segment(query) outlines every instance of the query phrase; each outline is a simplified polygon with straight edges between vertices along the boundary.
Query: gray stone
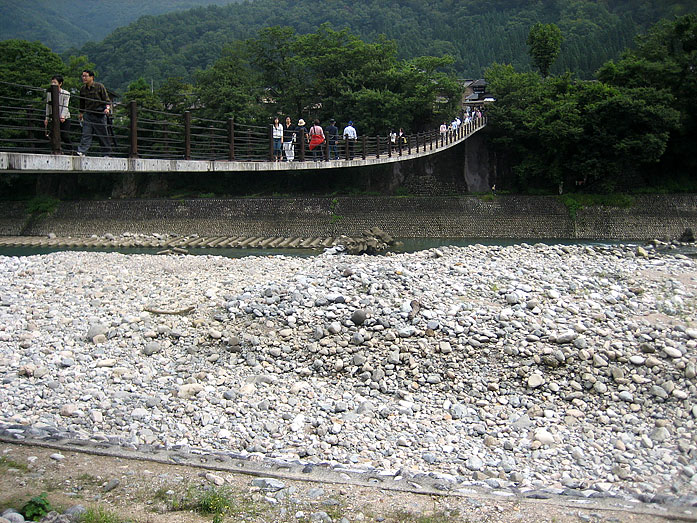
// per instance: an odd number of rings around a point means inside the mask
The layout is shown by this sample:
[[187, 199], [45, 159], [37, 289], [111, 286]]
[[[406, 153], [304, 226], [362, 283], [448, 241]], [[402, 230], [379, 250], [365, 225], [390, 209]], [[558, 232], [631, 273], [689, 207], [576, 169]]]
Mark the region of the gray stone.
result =
[[535, 373], [528, 377], [527, 383], [528, 387], [534, 389], [539, 387], [545, 383], [545, 379], [544, 378], [541, 374]]
[[281, 481], [273, 478], [256, 478], [251, 481], [252, 486], [258, 487], [264, 490], [269, 491], [277, 491], [285, 488], [285, 484]]
[[367, 313], [368, 312], [363, 309], [356, 309], [351, 316], [351, 320], [354, 324], [358, 326], [362, 325], [365, 321], [367, 317]]
[[87, 332], [86, 336], [88, 340], [93, 340], [96, 336], [101, 335], [106, 335], [108, 328], [106, 325], [100, 324], [95, 324], [90, 326]]
[[470, 456], [465, 463], [466, 468], [471, 471], [480, 471], [484, 466], [484, 462], [477, 456]]
[[158, 353], [162, 350], [162, 348], [159, 342], [155, 341], [149, 341], [142, 350], [142, 353], [148, 356]]
[[109, 481], [108, 481], [104, 488], [103, 487], [104, 492], [109, 492], [113, 490], [120, 485], [120, 481], [117, 479], [113, 479]]

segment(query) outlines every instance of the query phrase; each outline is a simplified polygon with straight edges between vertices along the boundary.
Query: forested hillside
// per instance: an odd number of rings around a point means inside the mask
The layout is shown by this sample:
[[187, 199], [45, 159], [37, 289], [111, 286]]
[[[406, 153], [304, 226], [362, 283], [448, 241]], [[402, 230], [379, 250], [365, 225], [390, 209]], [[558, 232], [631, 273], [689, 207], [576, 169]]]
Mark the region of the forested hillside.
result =
[[227, 6], [214, 6], [141, 19], [112, 33], [102, 43], [88, 43], [80, 52], [96, 63], [101, 79], [113, 88], [121, 89], [140, 76], [159, 85], [168, 77], [179, 77], [190, 81], [194, 70], [207, 67], [217, 59], [225, 43], [256, 36], [258, 29], [267, 26], [291, 26], [299, 33], [310, 33], [325, 21], [338, 29], [346, 27], [364, 40], [375, 41], [381, 33], [397, 41], [399, 57], [451, 54], [455, 59], [454, 69], [461, 77], [481, 77], [485, 68], [493, 62], [510, 63], [518, 70], [530, 70], [526, 39], [530, 28], [535, 22], [554, 23], [561, 28], [564, 39], [561, 55], [551, 72], [571, 70], [583, 78], [591, 78], [595, 70], [606, 60], [617, 57], [622, 50], [632, 45], [634, 36], [662, 17], [697, 11], [696, 2], [665, 0], [607, 0], [602, 2], [583, 0], [522, 1], [516, 0], [335, 0], [328, 3], [319, 3], [308, 0], [256, 0]]
[[145, 15], [157, 15], [174, 11], [215, 4], [228, 4], [238, 0], [117, 0], [0, 0], [0, 39], [22, 39], [32, 41], [40, 41], [57, 52], [80, 46], [89, 40], [96, 41], [101, 40], [117, 27], [124, 26]]

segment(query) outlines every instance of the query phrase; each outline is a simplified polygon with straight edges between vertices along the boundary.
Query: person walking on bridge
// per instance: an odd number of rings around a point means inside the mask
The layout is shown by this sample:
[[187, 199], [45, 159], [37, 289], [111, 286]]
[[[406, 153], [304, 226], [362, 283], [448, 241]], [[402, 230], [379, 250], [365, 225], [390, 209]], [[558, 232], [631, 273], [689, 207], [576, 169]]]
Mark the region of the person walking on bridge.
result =
[[347, 140], [348, 144], [348, 154], [347, 159], [352, 160], [354, 155], [354, 151], [355, 143], [357, 139], [357, 133], [352, 121], [349, 121], [347, 126], [344, 128], [343, 133], [344, 140]]
[[338, 160], [338, 153], [337, 146], [339, 135], [338, 129], [336, 125], [336, 121], [332, 118], [330, 121], [330, 125], [327, 127], [326, 132], [327, 143], [329, 148], [329, 152], [328, 156], [329, 160]]
[[[62, 75], [54, 75], [51, 80], [51, 85], [55, 85], [58, 87], [59, 99], [58, 108], [59, 106], [60, 132], [61, 139], [66, 146], [66, 151], [69, 155], [73, 153], [73, 147], [70, 135], [71, 129], [70, 111], [69, 110], [70, 92], [62, 88], [64, 80]], [[53, 105], [52, 102], [52, 92], [50, 89], [47, 94], [44, 125], [46, 128], [46, 134], [49, 135], [49, 119], [53, 117], [52, 112]]]
[[294, 143], [296, 140], [296, 136], [297, 128], [292, 122], [291, 118], [288, 115], [285, 120], [285, 125], [283, 133], [283, 148], [287, 162], [292, 162], [295, 156], [294, 147]]
[[273, 156], [275, 162], [280, 162], [282, 158], [282, 142], [284, 131], [283, 126], [284, 125], [280, 124], [278, 116], [275, 116], [273, 122], [272, 127], [273, 149]]
[[309, 149], [313, 151], [313, 160], [316, 162], [321, 161], [322, 157], [322, 145], [325, 141], [325, 136], [319, 120], [315, 119], [312, 126], [309, 131], [310, 135]]
[[107, 116], [110, 110], [110, 100], [106, 89], [103, 84], [96, 82], [94, 72], [90, 70], [83, 70], [82, 75], [83, 85], [80, 90], [79, 111], [79, 118], [82, 123], [82, 137], [76, 153], [80, 156], [84, 156], [91, 146], [93, 135], [96, 135], [100, 142], [105, 155], [110, 155], [112, 151], [110, 140], [107, 133]]

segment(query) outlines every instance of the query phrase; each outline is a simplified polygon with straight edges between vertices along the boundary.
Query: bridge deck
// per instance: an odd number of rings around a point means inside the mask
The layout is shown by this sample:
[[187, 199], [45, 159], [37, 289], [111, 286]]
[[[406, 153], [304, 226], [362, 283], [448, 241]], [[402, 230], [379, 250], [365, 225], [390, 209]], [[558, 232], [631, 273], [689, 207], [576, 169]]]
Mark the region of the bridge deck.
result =
[[400, 155], [398, 150], [394, 149], [389, 156], [386, 150], [377, 157], [374, 153], [364, 159], [360, 157], [350, 160], [313, 161], [307, 157], [305, 161], [286, 162], [258, 161], [201, 160], [128, 158], [89, 156], [82, 157], [65, 155], [37, 154], [22, 152], [0, 152], [0, 172], [15, 173], [50, 173], [83, 172], [103, 173], [118, 172], [146, 172], [150, 173], [171, 172], [230, 172], [253, 171], [284, 171], [330, 169], [379, 165], [411, 160], [439, 153], [460, 144], [485, 126], [487, 122], [483, 121], [469, 127], [455, 139], [422, 143], [417, 147], [412, 147], [410, 152], [404, 148]]

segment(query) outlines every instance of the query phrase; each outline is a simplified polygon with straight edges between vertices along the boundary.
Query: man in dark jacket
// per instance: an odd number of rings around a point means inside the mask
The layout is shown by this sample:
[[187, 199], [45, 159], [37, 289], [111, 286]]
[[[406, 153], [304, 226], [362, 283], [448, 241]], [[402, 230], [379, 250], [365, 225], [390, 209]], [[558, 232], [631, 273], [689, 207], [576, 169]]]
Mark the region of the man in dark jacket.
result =
[[110, 100], [104, 85], [95, 81], [93, 71], [85, 69], [82, 73], [83, 85], [80, 90], [79, 118], [82, 123], [82, 138], [77, 152], [78, 156], [83, 156], [91, 146], [93, 135], [96, 135], [100, 142], [105, 155], [111, 155], [111, 144], [107, 132], [107, 116], [110, 110]]
[[329, 160], [338, 160], [338, 151], [337, 146], [339, 135], [339, 131], [335, 123], [336, 123], [334, 119], [330, 119], [330, 125], [327, 127], [326, 132], [327, 141], [329, 148]]

